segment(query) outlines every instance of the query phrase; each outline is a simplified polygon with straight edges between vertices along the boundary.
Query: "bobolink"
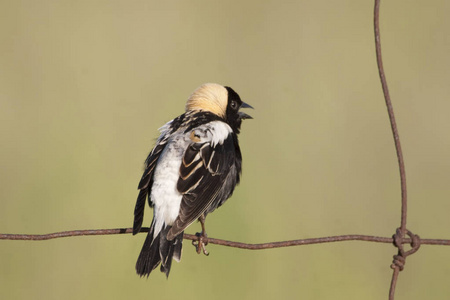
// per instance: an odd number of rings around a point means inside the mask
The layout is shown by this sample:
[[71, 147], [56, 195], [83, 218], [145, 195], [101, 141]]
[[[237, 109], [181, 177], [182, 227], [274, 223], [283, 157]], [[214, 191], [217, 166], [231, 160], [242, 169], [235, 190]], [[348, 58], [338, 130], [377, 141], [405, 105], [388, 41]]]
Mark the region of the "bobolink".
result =
[[240, 179], [242, 159], [237, 134], [239, 133], [242, 120], [252, 118], [238, 109], [242, 108], [253, 108], [240, 99], [239, 95], [232, 88], [209, 82], [197, 88], [187, 101], [184, 114], [170, 121], [160, 128], [161, 134], [145, 162], [146, 167], [138, 187], [139, 191], [134, 213], [133, 235], [141, 230], [146, 198], [153, 209], [153, 220], [136, 264], [136, 272], [141, 276], [148, 275], [161, 263], [160, 270], [168, 277], [173, 257], [179, 263], [181, 256], [183, 234], [184, 230], [197, 219], [201, 222], [202, 230], [197, 247], [199, 254], [202, 248], [206, 254], [201, 238], [205, 236], [204, 220], [207, 214], [223, 204], [232, 194]]

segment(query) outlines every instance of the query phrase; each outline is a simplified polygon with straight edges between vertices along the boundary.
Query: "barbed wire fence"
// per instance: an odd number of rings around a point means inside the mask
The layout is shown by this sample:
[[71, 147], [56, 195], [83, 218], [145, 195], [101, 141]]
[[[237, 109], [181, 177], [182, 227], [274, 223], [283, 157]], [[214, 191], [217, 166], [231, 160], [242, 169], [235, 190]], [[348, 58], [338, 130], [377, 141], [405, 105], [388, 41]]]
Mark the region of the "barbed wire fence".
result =
[[[407, 229], [407, 196], [406, 175], [401, 144], [387, 82], [383, 66], [381, 47], [379, 23], [380, 9], [380, 0], [375, 0], [374, 11], [374, 26], [375, 44], [377, 64], [384, 97], [387, 108], [395, 145], [399, 168], [401, 183], [401, 218], [400, 227], [396, 229], [395, 234], [391, 237], [384, 237], [365, 235], [344, 235], [325, 237], [253, 244], [223, 240], [224, 239], [207, 238], [207, 243], [243, 249], [256, 250], [268, 249], [315, 244], [348, 241], [361, 241], [381, 243], [392, 243], [397, 249], [397, 254], [393, 256], [393, 261], [390, 267], [393, 269], [393, 273], [389, 291], [389, 299], [394, 300], [396, 285], [400, 271], [404, 269], [407, 257], [418, 251], [421, 245], [441, 245], [450, 246], [450, 240], [446, 239], [423, 239], [418, 236]], [[68, 231], [37, 235], [33, 234], [0, 234], [0, 240], [28, 240], [39, 241], [67, 237], [81, 236], [104, 235], [129, 234], [133, 232], [132, 228], [118, 228], [116, 229], [80, 230]], [[198, 236], [184, 233], [184, 239], [193, 241], [194, 242], [198, 240]], [[402, 245], [409, 244], [412, 248], [406, 251]], [[150, 228], [142, 228], [140, 232], [148, 232]]]

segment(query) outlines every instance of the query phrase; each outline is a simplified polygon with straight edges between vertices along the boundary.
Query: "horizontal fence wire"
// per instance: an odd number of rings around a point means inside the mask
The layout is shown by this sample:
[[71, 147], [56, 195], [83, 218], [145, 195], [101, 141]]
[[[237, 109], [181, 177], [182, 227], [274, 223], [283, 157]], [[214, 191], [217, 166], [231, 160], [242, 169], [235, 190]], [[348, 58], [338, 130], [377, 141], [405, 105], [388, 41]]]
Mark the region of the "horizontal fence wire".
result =
[[[325, 243], [351, 241], [361, 241], [394, 244], [394, 237], [384, 237], [352, 234], [350, 235], [344, 235], [325, 237], [302, 239], [263, 243], [245, 243], [207, 237], [208, 244], [213, 244], [249, 250], [257, 250], [277, 248]], [[67, 237], [86, 236], [108, 235], [129, 234], [133, 232], [133, 228], [118, 228], [114, 229], [80, 230], [58, 232], [47, 234], [0, 234], [0, 240], [21, 240], [40, 241]], [[421, 245], [441, 245], [450, 246], [450, 240], [444, 239], [420, 239]], [[195, 241], [198, 239], [197, 235], [189, 234], [184, 233], [184, 239]], [[401, 244], [411, 244], [412, 240], [408, 238], [404, 238]], [[150, 228], [143, 227], [140, 232], [148, 232]]]
[[[393, 300], [399, 273], [403, 270], [406, 261], [406, 257], [418, 251], [421, 245], [439, 245], [450, 246], [450, 240], [446, 239], [422, 239], [408, 230], [406, 226], [407, 214], [407, 201], [406, 172], [400, 140], [386, 78], [383, 66], [381, 48], [379, 22], [380, 0], [375, 0], [374, 11], [374, 27], [375, 45], [377, 64], [384, 97], [386, 104], [398, 160], [401, 183], [401, 219], [400, 226], [392, 237], [384, 237], [365, 235], [358, 235], [354, 234], [325, 237], [302, 239], [254, 244], [230, 241], [221, 239], [202, 237], [204, 243], [214, 244], [243, 249], [258, 250], [317, 244], [336, 242], [353, 241], [360, 241], [392, 244], [398, 249], [398, 253], [394, 257], [391, 267], [393, 270], [393, 274], [389, 291], [389, 299]], [[58, 232], [47, 234], [0, 234], [0, 240], [16, 240], [39, 241], [68, 237], [128, 234], [132, 233], [132, 228], [119, 228], [115, 229], [78, 230]], [[199, 236], [185, 233], [183, 238], [187, 240], [198, 241]], [[406, 252], [403, 247], [404, 244], [409, 244], [412, 248]], [[140, 232], [148, 232], [150, 228], [142, 228]]]

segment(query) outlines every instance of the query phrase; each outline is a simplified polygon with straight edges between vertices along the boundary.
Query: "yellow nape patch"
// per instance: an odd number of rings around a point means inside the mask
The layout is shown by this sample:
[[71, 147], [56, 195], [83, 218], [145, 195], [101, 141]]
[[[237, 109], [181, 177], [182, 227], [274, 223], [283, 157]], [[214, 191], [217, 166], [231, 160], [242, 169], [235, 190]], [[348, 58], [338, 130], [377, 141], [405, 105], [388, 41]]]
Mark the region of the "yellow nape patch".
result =
[[223, 86], [219, 84], [211, 83], [206, 83], [197, 88], [189, 98], [186, 104], [186, 111], [208, 111], [217, 115], [221, 117], [225, 118], [226, 114], [226, 110], [228, 99], [228, 93], [227, 89]]

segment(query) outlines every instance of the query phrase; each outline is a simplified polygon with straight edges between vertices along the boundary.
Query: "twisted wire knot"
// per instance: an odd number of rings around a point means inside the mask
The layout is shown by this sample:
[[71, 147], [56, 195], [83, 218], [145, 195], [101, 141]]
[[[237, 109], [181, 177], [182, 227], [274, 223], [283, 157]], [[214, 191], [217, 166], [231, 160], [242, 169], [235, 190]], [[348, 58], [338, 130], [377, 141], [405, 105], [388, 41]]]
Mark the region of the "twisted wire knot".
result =
[[407, 251], [404, 250], [403, 245], [403, 239], [404, 237], [400, 228], [396, 228], [396, 234], [393, 234], [394, 244], [398, 249], [398, 254], [393, 256], [393, 262], [390, 267], [393, 269], [397, 268], [402, 271], [406, 262], [406, 257], [418, 251], [421, 245], [419, 236], [414, 234], [410, 231], [406, 229], [406, 234], [410, 237], [411, 241], [410, 242], [411, 249]]

